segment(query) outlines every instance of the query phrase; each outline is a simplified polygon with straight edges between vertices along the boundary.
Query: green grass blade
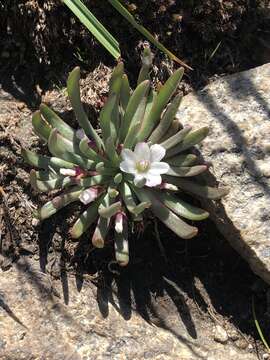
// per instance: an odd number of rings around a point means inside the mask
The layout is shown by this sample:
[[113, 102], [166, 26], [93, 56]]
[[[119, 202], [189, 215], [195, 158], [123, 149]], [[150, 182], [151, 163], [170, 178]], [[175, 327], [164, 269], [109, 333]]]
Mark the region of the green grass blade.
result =
[[108, 0], [113, 7], [136, 29], [142, 34], [154, 45], [160, 50], [169, 56], [170, 58], [178, 63], [183, 66], [191, 70], [192, 70], [192, 68], [186, 64], [176, 56], [162, 44], [145, 28], [142, 25], [138, 24], [134, 18], [126, 8], [117, 0]]
[[261, 339], [264, 345], [268, 351], [269, 352], [270, 352], [270, 348], [264, 336], [259, 323], [256, 316], [255, 307], [254, 295], [252, 295], [252, 311], [253, 317], [255, 324], [256, 328]]
[[111, 54], [117, 60], [121, 55], [119, 45], [117, 41], [106, 29], [98, 20], [80, 0], [62, 0], [86, 27], [93, 35]]

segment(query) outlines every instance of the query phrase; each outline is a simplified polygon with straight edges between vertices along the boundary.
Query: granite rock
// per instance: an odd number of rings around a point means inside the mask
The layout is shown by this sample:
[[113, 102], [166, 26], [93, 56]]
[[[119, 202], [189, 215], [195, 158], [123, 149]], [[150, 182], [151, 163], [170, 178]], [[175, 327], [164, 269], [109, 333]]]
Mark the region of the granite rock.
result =
[[139, 359], [172, 360], [178, 359], [185, 360], [235, 359], [242, 360], [256, 360], [256, 354], [236, 348], [233, 343], [223, 344], [215, 342], [210, 334], [213, 327], [211, 320], [196, 322], [196, 336], [190, 337], [177, 312], [163, 317], [163, 326], [156, 326], [146, 321], [131, 309], [128, 317], [128, 309], [118, 302], [115, 296], [107, 299], [97, 296], [96, 287], [89, 281], [85, 281], [79, 292], [74, 277], [67, 276], [64, 293], [60, 281], [53, 281], [47, 274], [40, 272], [38, 263], [26, 258], [22, 258], [7, 271], [0, 273], [0, 360], [7, 360], [107, 360], [135, 360]]
[[192, 93], [184, 97], [179, 111], [178, 116], [184, 124], [189, 124], [196, 128], [206, 125], [210, 127], [210, 134], [199, 147], [204, 159], [214, 166], [209, 170], [213, 176], [209, 175], [209, 181], [215, 178], [222, 185], [229, 186], [230, 192], [219, 204], [207, 200], [204, 204], [210, 211], [218, 227], [234, 248], [247, 260], [254, 272], [270, 284], [270, 140], [270, 63], [265, 65], [240, 73], [217, 80], [198, 93]]

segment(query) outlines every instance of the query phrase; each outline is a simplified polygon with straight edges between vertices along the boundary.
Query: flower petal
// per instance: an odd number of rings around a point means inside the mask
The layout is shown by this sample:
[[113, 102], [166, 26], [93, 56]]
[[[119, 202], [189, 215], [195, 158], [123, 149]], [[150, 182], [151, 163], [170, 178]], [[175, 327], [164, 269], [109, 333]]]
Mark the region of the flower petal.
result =
[[152, 175], [148, 173], [146, 179], [146, 186], [151, 187], [153, 187], [161, 184], [162, 183], [162, 179], [160, 175]]
[[150, 147], [151, 158], [151, 162], [158, 162], [164, 157], [166, 153], [166, 149], [162, 146], [158, 144], [155, 144]]
[[135, 164], [134, 162], [130, 161], [122, 161], [119, 166], [122, 171], [128, 173], [134, 174], [136, 173]]
[[121, 152], [121, 156], [124, 161], [134, 162], [134, 163], [136, 162], [136, 158], [134, 152], [129, 149], [123, 149]]
[[140, 142], [142, 143], [137, 143], [135, 147], [134, 152], [136, 159], [136, 161], [147, 160], [145, 161], [150, 161], [150, 149], [148, 144], [144, 142]]
[[150, 164], [152, 165], [148, 171], [149, 174], [152, 175], [158, 175], [167, 173], [169, 169], [169, 165], [167, 163], [163, 162], [154, 162]]
[[136, 174], [134, 180], [135, 187], [136, 186], [140, 187], [144, 185], [144, 181], [143, 181], [145, 178], [145, 176], [141, 174]]

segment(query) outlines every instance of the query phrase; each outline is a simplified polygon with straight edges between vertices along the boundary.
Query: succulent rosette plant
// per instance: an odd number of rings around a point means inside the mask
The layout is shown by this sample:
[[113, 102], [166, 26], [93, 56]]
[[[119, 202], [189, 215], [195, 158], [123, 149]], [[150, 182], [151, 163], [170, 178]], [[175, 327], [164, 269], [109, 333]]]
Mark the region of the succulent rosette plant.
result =
[[35, 133], [42, 139], [46, 141], [52, 157], [39, 155], [29, 150], [23, 150], [23, 156], [26, 162], [38, 169], [30, 171], [30, 181], [33, 188], [40, 192], [47, 192], [58, 189], [64, 190], [40, 208], [35, 215], [40, 221], [48, 218], [65, 206], [79, 200], [85, 208], [70, 230], [72, 238], [79, 238], [91, 225], [95, 224], [95, 230], [91, 236], [93, 245], [99, 248], [104, 247], [107, 235], [110, 229], [114, 229], [115, 260], [122, 266], [127, 265], [129, 261], [128, 227], [131, 222], [144, 221], [145, 209], [150, 209], [154, 215], [181, 238], [186, 239], [194, 237], [197, 233], [197, 228], [187, 223], [183, 219], [194, 221], [206, 219], [209, 214], [204, 210], [188, 203], [181, 199], [181, 191], [197, 196], [218, 199], [225, 194], [227, 190], [210, 187], [198, 181], [199, 175], [207, 170], [207, 166], [199, 163], [197, 156], [192, 152], [192, 147], [203, 140], [208, 133], [208, 128], [204, 127], [192, 131], [190, 126], [183, 127], [175, 117], [181, 101], [181, 95], [174, 96], [183, 75], [182, 67], [175, 71], [157, 92], [151, 86], [149, 75], [152, 63], [152, 55], [149, 49], [145, 49], [142, 59], [142, 66], [135, 91], [131, 91], [128, 78], [124, 71], [123, 62], [118, 63], [112, 75], [109, 85], [109, 92], [107, 100], [99, 115], [99, 128], [95, 129], [89, 120], [81, 103], [79, 83], [81, 70], [77, 67], [68, 76], [67, 89], [69, 98], [79, 125], [79, 129], [74, 129], [66, 123], [52, 110], [44, 104], [40, 105], [40, 110], [34, 113], [32, 121]]

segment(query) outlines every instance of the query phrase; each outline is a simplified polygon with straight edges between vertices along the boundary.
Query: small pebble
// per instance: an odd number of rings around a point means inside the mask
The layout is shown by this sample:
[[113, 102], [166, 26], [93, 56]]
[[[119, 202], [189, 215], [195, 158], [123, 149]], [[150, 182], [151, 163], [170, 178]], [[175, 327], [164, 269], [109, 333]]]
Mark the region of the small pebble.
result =
[[268, 353], [264, 353], [262, 356], [263, 360], [268, 360], [270, 357], [270, 355]]
[[240, 339], [236, 341], [235, 344], [239, 349], [243, 349], [243, 350], [247, 348], [248, 346], [248, 344], [246, 340], [244, 339]]
[[224, 344], [228, 341], [228, 335], [225, 329], [223, 328], [219, 325], [218, 324], [215, 328], [214, 335], [214, 340], [217, 342]]

